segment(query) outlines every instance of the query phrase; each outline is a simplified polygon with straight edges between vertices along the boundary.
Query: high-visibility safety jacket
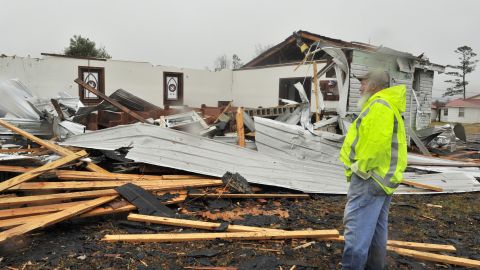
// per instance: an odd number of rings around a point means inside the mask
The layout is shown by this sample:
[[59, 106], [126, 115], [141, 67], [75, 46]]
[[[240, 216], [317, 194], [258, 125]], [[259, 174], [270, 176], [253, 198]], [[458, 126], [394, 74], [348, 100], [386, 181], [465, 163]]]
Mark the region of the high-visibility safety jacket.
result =
[[363, 106], [360, 114], [352, 124], [349, 129], [340, 152], [340, 159], [344, 164], [346, 168], [345, 173], [349, 182], [352, 172], [365, 179], [372, 178], [381, 186], [387, 195], [392, 195], [403, 178], [403, 173], [407, 164], [407, 148], [405, 128], [401, 113], [406, 110], [406, 85], [397, 85], [380, 91], [371, 96]]

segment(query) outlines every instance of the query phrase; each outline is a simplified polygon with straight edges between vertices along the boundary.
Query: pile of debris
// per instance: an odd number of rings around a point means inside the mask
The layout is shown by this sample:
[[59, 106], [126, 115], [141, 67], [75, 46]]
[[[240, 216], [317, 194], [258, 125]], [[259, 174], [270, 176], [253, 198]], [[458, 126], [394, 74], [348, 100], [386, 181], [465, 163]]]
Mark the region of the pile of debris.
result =
[[[230, 224], [226, 215], [218, 217], [224, 222], [210, 222], [215, 219], [214, 214], [189, 211], [182, 205], [185, 201], [195, 199], [210, 200], [223, 198], [246, 199], [309, 199], [308, 193], [346, 194], [348, 188], [337, 155], [344, 136], [331, 131], [348, 129], [345, 119], [334, 117], [311, 123], [310, 105], [301, 85], [296, 86], [304, 102], [271, 108], [247, 109], [232, 107], [232, 102], [216, 110], [217, 115], [208, 116], [200, 110], [185, 111], [159, 108], [123, 90], [119, 90], [108, 97], [78, 79], [77, 83], [103, 100], [98, 106], [84, 107], [71, 97], [60, 97], [47, 102], [35, 99], [20, 82], [12, 83], [18, 104], [0, 108], [18, 119], [6, 118], [0, 119], [2, 142], [0, 170], [4, 181], [0, 183], [0, 227], [5, 229], [0, 235], [0, 242], [13, 241], [16, 237], [65, 220], [137, 211], [128, 215], [128, 220], [211, 232], [185, 232], [146, 234], [105, 234], [102, 240], [109, 242], [164, 242], [205, 241], [219, 239], [236, 240], [309, 239], [317, 241], [344, 241], [337, 228], [286, 230], [268, 227]], [[480, 184], [476, 179], [480, 174], [479, 163], [454, 161], [410, 154], [410, 171], [406, 175], [398, 194], [430, 194], [480, 191]], [[387, 248], [401, 255], [432, 261], [467, 266], [480, 266], [480, 261], [433, 253], [456, 251], [455, 246], [390, 240]], [[268, 213], [257, 211], [256, 215], [284, 215], [277, 208]], [[265, 186], [274, 187], [274, 193], [259, 193]], [[234, 215], [246, 214], [245, 209], [239, 209]], [[234, 141], [225, 142], [229, 134]]]

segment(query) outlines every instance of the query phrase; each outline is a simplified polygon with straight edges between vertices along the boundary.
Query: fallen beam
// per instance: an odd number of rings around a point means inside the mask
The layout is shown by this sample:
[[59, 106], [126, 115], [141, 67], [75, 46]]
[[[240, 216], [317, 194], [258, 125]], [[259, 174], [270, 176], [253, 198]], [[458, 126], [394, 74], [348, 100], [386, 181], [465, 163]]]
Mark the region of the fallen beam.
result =
[[[133, 211], [137, 209], [136, 207], [128, 202], [124, 201], [123, 204], [117, 207], [108, 206], [98, 207], [94, 209], [88, 211], [76, 217], [81, 218], [91, 217], [110, 214], [112, 214]], [[37, 213], [33, 213], [28, 216], [12, 218], [8, 219], [0, 220], [0, 228], [6, 228], [20, 225], [34, 221], [37, 219], [46, 218], [49, 214], [42, 214], [39, 212]], [[186, 195], [181, 195], [178, 197], [162, 203], [166, 205], [170, 204], [174, 204], [182, 202], [186, 199]], [[72, 206], [77, 205], [85, 202], [81, 200], [81, 202], [65, 203], [65, 205], [70, 204], [70, 206], [63, 207], [53, 211], [50, 212], [57, 212]]]
[[197, 241], [214, 240], [218, 239], [233, 240], [261, 240], [284, 239], [309, 238], [317, 238], [338, 236], [339, 232], [336, 230], [312, 230], [310, 231], [280, 231], [244, 232], [218, 233], [185, 233], [163, 234], [138, 234], [116, 235], [105, 235], [102, 241], [113, 242], [121, 241], [126, 242], [174, 242]]
[[96, 95], [103, 100], [104, 100], [113, 106], [117, 108], [126, 113], [137, 120], [143, 123], [149, 123], [147, 120], [138, 114], [124, 106], [115, 100], [114, 100], [92, 87], [88, 84], [79, 78], [78, 78], [74, 80], [74, 81], [86, 90]]
[[190, 193], [189, 192], [188, 197], [195, 198], [206, 198], [210, 199], [211, 198], [215, 199], [222, 198], [230, 198], [234, 199], [251, 198], [256, 198], [254, 199], [263, 198], [268, 198], [291, 199], [308, 199], [311, 197], [307, 194], [224, 194], [202, 193]]
[[46, 150], [45, 148], [33, 148], [19, 149], [13, 148], [15, 149], [0, 149], [0, 153], [6, 154], [9, 153], [29, 153], [38, 152]]
[[215, 185], [222, 185], [222, 180], [200, 179], [196, 179], [194, 180], [174, 180], [130, 181], [85, 181], [83, 182], [79, 181], [61, 182], [40, 182], [24, 183], [10, 188], [9, 190], [44, 190], [57, 189], [61, 190], [66, 189], [91, 189], [112, 188], [121, 186], [125, 184], [130, 183], [143, 187], [160, 187], [163, 189], [181, 189], [193, 186], [204, 185], [208, 186]]
[[402, 184], [410, 186], [419, 188], [424, 189], [440, 192], [443, 192], [443, 188], [436, 186], [429, 185], [416, 182], [408, 180], [403, 179], [401, 183]]
[[[93, 198], [119, 194], [113, 189], [105, 189], [103, 190], [85, 191], [66, 193], [49, 194], [43, 195], [39, 195], [5, 198], [0, 198], [0, 207], [38, 203], [46, 203], [61, 202], [66, 200], [86, 198]], [[141, 187], [147, 190], [156, 191], [175, 190], [187, 188], [203, 187], [212, 186], [217, 186], [222, 184], [216, 183], [204, 184], [206, 183], [192, 184], [187, 186], [171, 187], [151, 186], [147, 186]]]
[[401, 255], [418, 259], [440, 263], [443, 263], [468, 267], [480, 267], [480, 260], [475, 260], [464, 258], [452, 256], [438, 254], [434, 253], [419, 251], [391, 246], [387, 246], [387, 250], [395, 252]]
[[[130, 214], [127, 220], [166, 225], [184, 227], [208, 230], [214, 230], [219, 228], [222, 224], [220, 223], [209, 222], [181, 219], [161, 217], [137, 214]], [[406, 247], [419, 250], [438, 251], [456, 251], [455, 247], [451, 245], [444, 245], [424, 243], [400, 241], [394, 240], [388, 240], [387, 244], [391, 246]], [[226, 231], [233, 232], [247, 232], [270, 231], [283, 231], [283, 230], [259, 227], [236, 225], [229, 225]], [[322, 240], [340, 241], [344, 241], [344, 236], [337, 236], [339, 237], [327, 238], [328, 239], [323, 238]]]
[[52, 204], [48, 205], [34, 206], [19, 208], [6, 209], [0, 210], [0, 219], [7, 218], [13, 218], [23, 216], [27, 216], [39, 214], [43, 214], [47, 213], [56, 212], [81, 203], [82, 202], [67, 202], [69, 203]]
[[38, 228], [39, 228], [54, 224], [85, 212], [98, 206], [113, 200], [119, 195], [109, 196], [99, 198], [76, 205], [55, 213], [50, 214], [46, 216], [13, 228], [0, 233], [0, 243], [12, 237], [21, 235], [29, 232]]
[[[213, 230], [218, 229], [223, 224], [217, 223], [200, 221], [181, 219], [162, 217], [145, 215], [137, 214], [131, 214], [128, 216], [128, 220], [135, 221], [150, 223], [165, 225], [185, 227], [192, 228], [208, 230]], [[239, 225], [230, 225], [227, 227], [227, 231], [232, 232], [251, 232], [272, 231], [276, 232], [284, 230], [266, 228], [247, 226]]]
[[81, 151], [79, 152], [70, 154], [64, 157], [36, 168], [23, 174], [19, 175], [15, 177], [0, 183], [0, 192], [12, 187], [15, 188], [15, 186], [32, 179], [44, 173], [59, 167], [70, 162], [78, 159], [87, 155], [87, 151]]
[[[0, 118], [0, 125], [22, 136], [27, 139], [32, 141], [44, 147], [45, 148], [63, 156], [67, 156], [73, 154], [74, 152], [70, 150], [54, 144], [48, 141], [43, 140], [5, 121]], [[109, 172], [95, 164], [88, 161], [86, 168], [91, 171], [101, 172], [105, 173], [109, 173]]]

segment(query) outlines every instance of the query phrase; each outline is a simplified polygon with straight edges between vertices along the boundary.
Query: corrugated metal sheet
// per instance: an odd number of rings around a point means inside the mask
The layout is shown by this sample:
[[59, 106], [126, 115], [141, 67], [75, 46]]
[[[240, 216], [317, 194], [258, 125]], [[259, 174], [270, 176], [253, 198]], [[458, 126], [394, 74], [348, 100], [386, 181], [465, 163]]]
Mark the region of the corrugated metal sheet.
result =
[[[239, 173], [250, 182], [281, 187], [312, 193], [346, 194], [347, 186], [343, 173], [343, 167], [333, 163], [305, 161], [269, 155], [255, 151], [183, 132], [140, 123], [131, 125], [119, 126], [72, 137], [62, 144], [96, 149], [113, 150], [122, 147], [132, 147], [126, 157], [135, 161], [208, 175], [220, 177], [227, 171]], [[434, 176], [440, 179], [434, 179], [432, 175], [423, 175], [414, 176], [407, 173], [406, 178], [425, 183], [429, 181], [444, 187], [446, 192], [460, 192], [476, 190], [480, 190], [480, 186], [476, 180], [463, 174], [438, 174]], [[423, 190], [402, 187], [398, 192], [419, 194], [431, 192]]]

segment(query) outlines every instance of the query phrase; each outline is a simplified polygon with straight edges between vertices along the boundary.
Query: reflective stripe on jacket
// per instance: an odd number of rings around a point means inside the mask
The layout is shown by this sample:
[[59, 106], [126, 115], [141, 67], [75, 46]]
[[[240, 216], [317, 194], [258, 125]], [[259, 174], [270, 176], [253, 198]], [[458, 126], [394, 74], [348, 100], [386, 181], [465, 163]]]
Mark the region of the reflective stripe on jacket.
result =
[[367, 102], [363, 105], [361, 113], [352, 124], [349, 129], [340, 153], [340, 159], [346, 167], [345, 173], [349, 182], [349, 180], [353, 172], [365, 179], [371, 177], [382, 187], [386, 194], [391, 195], [395, 190], [403, 178], [403, 173], [407, 164], [407, 147], [404, 123], [401, 114], [406, 108], [406, 85], [399, 85], [384, 89], [371, 96]]

